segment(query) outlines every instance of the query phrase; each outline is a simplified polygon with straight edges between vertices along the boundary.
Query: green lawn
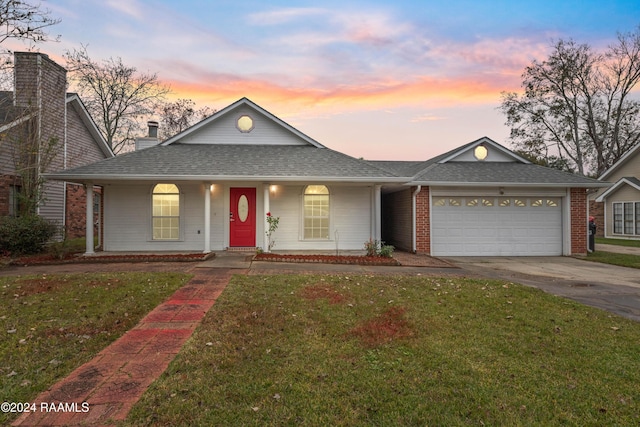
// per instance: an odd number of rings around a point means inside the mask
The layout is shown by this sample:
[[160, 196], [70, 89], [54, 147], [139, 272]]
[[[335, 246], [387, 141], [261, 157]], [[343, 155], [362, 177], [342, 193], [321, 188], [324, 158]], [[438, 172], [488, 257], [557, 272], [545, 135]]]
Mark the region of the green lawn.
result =
[[[3, 402], [28, 402], [79, 366], [90, 360], [104, 348], [138, 323], [140, 319], [189, 280], [190, 276], [182, 274], [152, 273], [105, 273], [100, 274], [48, 275], [34, 276], [0, 277], [0, 297], [2, 301], [0, 317], [0, 394]], [[6, 425], [16, 414], [0, 414], [0, 425]]]
[[633, 268], [640, 268], [640, 256], [636, 255], [628, 254], [622, 254], [610, 252], [605, 252], [598, 250], [596, 245], [596, 251], [587, 255], [586, 260]]
[[601, 238], [595, 237], [596, 247], [597, 251], [597, 244], [608, 244], [621, 246], [634, 247], [640, 247], [640, 240], [615, 239], [605, 238]]
[[182, 426], [243, 425], [249, 426], [492, 425], [526, 426], [571, 425], [577, 426], [634, 425], [640, 424], [640, 352], [640, 324], [527, 287], [498, 281], [418, 277], [346, 276], [280, 276], [235, 276], [204, 321], [162, 377], [154, 383], [133, 410], [124, 425]]

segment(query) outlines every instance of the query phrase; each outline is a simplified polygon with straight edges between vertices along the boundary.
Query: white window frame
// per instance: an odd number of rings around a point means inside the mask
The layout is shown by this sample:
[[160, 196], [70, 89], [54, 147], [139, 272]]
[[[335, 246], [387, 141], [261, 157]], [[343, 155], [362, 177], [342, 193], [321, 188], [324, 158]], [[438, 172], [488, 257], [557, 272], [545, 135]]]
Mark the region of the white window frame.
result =
[[[151, 187], [150, 208], [150, 240], [154, 242], [175, 242], [183, 240], [183, 207], [184, 205], [183, 194], [180, 188], [177, 184], [169, 182], [160, 182], [155, 184]], [[178, 194], [178, 216], [171, 215], [167, 216], [159, 215], [154, 215], [154, 196], [162, 194]], [[155, 231], [154, 220], [160, 218], [178, 218], [178, 236], [169, 238], [155, 238]], [[177, 189], [177, 193], [156, 193], [155, 190], [157, 186], [162, 184], [167, 184], [174, 185]]]
[[[304, 186], [302, 192], [301, 221], [301, 240], [308, 241], [327, 241], [331, 240], [331, 214], [332, 196], [331, 198], [332, 191], [328, 186], [321, 184], [310, 184]], [[315, 195], [311, 194], [307, 194], [307, 189], [311, 186], [322, 186], [326, 188], [328, 193], [326, 194], [327, 198], [327, 206], [326, 210], [327, 214], [326, 216], [315, 216], [307, 217], [306, 212], [306, 201], [307, 197], [322, 196], [326, 196], [322, 194]], [[306, 221], [308, 218], [315, 219], [327, 219], [326, 233], [326, 237], [307, 237], [306, 232], [307, 228], [306, 225]]]
[[[640, 235], [640, 201], [621, 201], [621, 202], [612, 202], [612, 230], [614, 235], [636, 236]], [[615, 212], [617, 207], [621, 211]], [[631, 229], [631, 233], [627, 231]], [[630, 207], [630, 213], [628, 210]]]

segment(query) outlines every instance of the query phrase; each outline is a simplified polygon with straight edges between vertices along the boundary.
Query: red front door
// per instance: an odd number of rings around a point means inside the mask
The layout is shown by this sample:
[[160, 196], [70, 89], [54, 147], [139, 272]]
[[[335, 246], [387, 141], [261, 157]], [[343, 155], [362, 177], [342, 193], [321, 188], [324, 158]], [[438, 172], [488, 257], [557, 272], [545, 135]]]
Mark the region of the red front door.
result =
[[255, 247], [256, 237], [256, 211], [255, 207], [256, 197], [256, 188], [230, 188], [230, 234], [229, 247]]

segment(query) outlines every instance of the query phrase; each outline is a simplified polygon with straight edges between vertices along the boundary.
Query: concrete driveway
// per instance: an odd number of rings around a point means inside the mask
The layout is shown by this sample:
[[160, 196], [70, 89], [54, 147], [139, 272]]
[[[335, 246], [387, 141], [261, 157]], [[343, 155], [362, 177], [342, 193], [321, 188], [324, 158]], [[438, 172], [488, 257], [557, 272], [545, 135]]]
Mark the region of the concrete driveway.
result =
[[445, 259], [472, 275], [500, 279], [535, 287], [556, 295], [567, 297], [588, 305], [603, 309], [640, 322], [640, 270], [587, 261], [569, 257], [454, 257]]

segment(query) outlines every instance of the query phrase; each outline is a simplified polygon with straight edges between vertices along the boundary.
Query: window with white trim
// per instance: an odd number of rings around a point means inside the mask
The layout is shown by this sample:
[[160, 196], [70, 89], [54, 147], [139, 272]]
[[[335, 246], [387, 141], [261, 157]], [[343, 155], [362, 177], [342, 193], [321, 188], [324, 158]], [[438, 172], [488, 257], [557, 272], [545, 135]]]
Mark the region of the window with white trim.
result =
[[152, 232], [153, 240], [179, 240], [180, 236], [180, 193], [178, 187], [174, 184], [159, 183], [154, 187], [152, 197]]
[[327, 187], [323, 185], [310, 185], [305, 188], [303, 199], [303, 238], [311, 240], [316, 239], [329, 239], [329, 232], [330, 206], [329, 191]]
[[640, 202], [618, 202], [613, 204], [613, 234], [636, 235], [640, 235]]

